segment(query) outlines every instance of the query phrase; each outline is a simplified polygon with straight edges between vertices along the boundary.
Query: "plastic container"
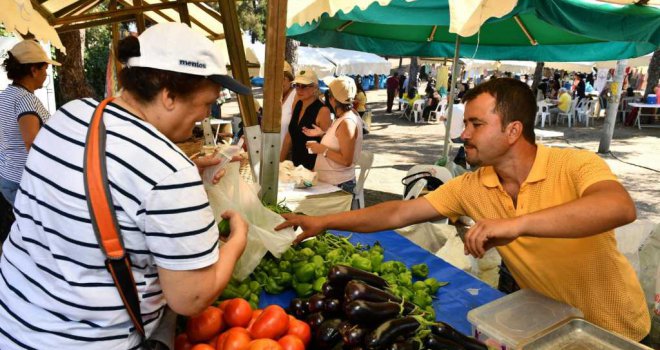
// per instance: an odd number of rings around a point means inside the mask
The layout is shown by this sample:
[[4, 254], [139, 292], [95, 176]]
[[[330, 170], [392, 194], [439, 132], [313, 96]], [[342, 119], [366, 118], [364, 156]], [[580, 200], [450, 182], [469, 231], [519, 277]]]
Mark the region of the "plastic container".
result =
[[571, 306], [546, 297], [529, 289], [523, 289], [472, 310], [468, 312], [468, 319], [472, 326], [472, 335], [490, 346], [503, 350], [518, 349], [525, 343], [529, 341], [539, 334], [553, 327], [570, 319], [583, 317], [583, 312]]
[[646, 99], [646, 103], [649, 104], [657, 104], [657, 96], [654, 94], [649, 94]]

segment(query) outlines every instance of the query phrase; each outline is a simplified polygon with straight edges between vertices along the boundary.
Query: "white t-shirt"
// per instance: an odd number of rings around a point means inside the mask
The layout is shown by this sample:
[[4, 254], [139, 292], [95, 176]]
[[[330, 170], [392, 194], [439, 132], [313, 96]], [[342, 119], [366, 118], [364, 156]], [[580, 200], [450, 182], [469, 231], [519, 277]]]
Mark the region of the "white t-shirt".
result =
[[347, 167], [337, 163], [330, 159], [321, 155], [317, 155], [314, 171], [317, 172], [319, 181], [337, 185], [355, 179], [355, 164], [362, 150], [362, 143], [363, 139], [362, 128], [362, 119], [351, 110], [335, 120], [328, 129], [322, 139], [320, 143], [337, 152], [340, 148], [339, 141], [336, 135], [337, 130], [342, 122], [355, 125], [357, 134], [355, 142], [353, 158], [351, 165]]
[[49, 113], [38, 98], [32, 93], [20, 86], [10, 84], [5, 90], [0, 93], [0, 177], [15, 182], [19, 184], [27, 156], [27, 152], [23, 138], [18, 125], [18, 120], [22, 117], [28, 114], [36, 115], [40, 118], [39, 122], [43, 125], [49, 119]]
[[[87, 126], [98, 103], [91, 99], [71, 101], [58, 110], [37, 136], [30, 152], [15, 203], [16, 221], [4, 245], [0, 265], [0, 349], [30, 348], [43, 349], [134, 349], [141, 340], [135, 331], [110, 275], [104, 265], [105, 259], [93, 231], [87, 206], [82, 172]], [[181, 150], [155, 128], [114, 104], [109, 104], [104, 113], [104, 121], [107, 131], [107, 168], [110, 191], [126, 249], [132, 262], [132, 271], [137, 287], [143, 321], [148, 336], [158, 324], [166, 304], [157, 273], [158, 266], [172, 270], [190, 270], [209, 266], [218, 260], [218, 230], [196, 167]]]
[[280, 130], [281, 138], [281, 147], [285, 137], [288, 132], [289, 125], [292, 117], [293, 106], [293, 102], [295, 97], [296, 92], [293, 88], [289, 93], [285, 100], [283, 101], [281, 111], [282, 111], [281, 126], [281, 132]]

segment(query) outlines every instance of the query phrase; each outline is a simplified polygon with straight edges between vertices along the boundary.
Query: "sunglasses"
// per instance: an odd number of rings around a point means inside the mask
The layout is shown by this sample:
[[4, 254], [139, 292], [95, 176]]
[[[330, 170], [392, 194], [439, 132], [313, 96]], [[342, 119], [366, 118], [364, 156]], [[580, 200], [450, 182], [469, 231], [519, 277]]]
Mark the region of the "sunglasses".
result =
[[294, 84], [294, 87], [298, 89], [304, 89], [309, 88], [314, 86], [314, 84], [305, 85], [301, 84]]

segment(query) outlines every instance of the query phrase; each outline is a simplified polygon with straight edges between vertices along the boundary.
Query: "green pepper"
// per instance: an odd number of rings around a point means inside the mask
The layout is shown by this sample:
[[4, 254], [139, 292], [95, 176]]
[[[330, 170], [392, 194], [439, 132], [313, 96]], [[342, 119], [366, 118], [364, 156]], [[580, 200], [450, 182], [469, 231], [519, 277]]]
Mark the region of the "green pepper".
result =
[[286, 261], [290, 261], [293, 260], [296, 254], [294, 248], [289, 248], [282, 254], [281, 259]]
[[379, 242], [376, 242], [372, 247], [370, 250], [372, 252], [376, 252], [382, 255], [384, 253], [384, 249], [383, 248]]
[[277, 284], [277, 282], [273, 279], [269, 278], [264, 286], [264, 289], [267, 293], [272, 294], [279, 294], [283, 292], [284, 288]]
[[314, 250], [317, 242], [317, 239], [307, 239], [300, 243], [300, 246], [303, 248], [308, 248]]
[[417, 305], [421, 308], [424, 309], [428, 306], [432, 304], [432, 299], [431, 297], [426, 290], [416, 290], [413, 297], [412, 302]]
[[278, 267], [272, 267], [267, 270], [268, 275], [272, 277], [272, 276], [276, 276], [280, 274], [280, 271]]
[[317, 268], [321, 268], [325, 263], [324, 259], [319, 255], [314, 255], [311, 259], [311, 263], [317, 267]]
[[315, 269], [315, 278], [318, 278], [327, 276], [329, 271], [329, 268], [324, 265], [319, 268]]
[[238, 291], [241, 298], [247, 298], [251, 292], [249, 287], [248, 283], [243, 283], [238, 287]]
[[268, 275], [265, 272], [261, 271], [256, 273], [255, 274], [255, 278], [259, 283], [263, 285], [265, 284], [267, 279], [268, 279]]
[[409, 270], [398, 275], [398, 284], [404, 286], [412, 286], [412, 276]]
[[312, 285], [312, 289], [316, 292], [321, 292], [323, 284], [327, 281], [327, 278], [325, 277], [320, 277], [316, 279]]
[[292, 276], [290, 273], [286, 272], [281, 272], [280, 274], [274, 277], [273, 277], [280, 286], [287, 287], [289, 286], [292, 280]]
[[313, 295], [313, 285], [309, 283], [300, 283], [295, 280], [295, 279], [292, 281], [292, 285], [294, 290], [299, 297], [309, 297], [312, 293]]
[[413, 276], [420, 278], [427, 278], [429, 273], [429, 268], [427, 267], [429, 266], [424, 263], [420, 264], [411, 266], [411, 269]]
[[262, 288], [260, 283], [256, 281], [250, 281], [248, 285], [250, 290], [253, 294], [258, 294], [261, 292]]
[[438, 290], [439, 288], [448, 284], [448, 282], [440, 282], [438, 281], [434, 278], [429, 278], [423, 281], [429, 288], [429, 290], [431, 294], [435, 294]]
[[249, 297], [248, 301], [253, 310], [255, 310], [258, 308], [259, 302], [259, 296], [256, 294], [251, 294]]
[[223, 218], [218, 224], [219, 235], [224, 238], [228, 237], [230, 233], [230, 225], [229, 220]]
[[312, 249], [308, 248], [302, 248], [298, 253], [298, 255], [304, 257], [304, 259], [306, 259], [310, 258], [315, 255], [314, 251]]
[[298, 282], [303, 282], [303, 283], [312, 281], [315, 275], [316, 266], [313, 264], [307, 264], [295, 270], [295, 276]]
[[230, 283], [225, 288], [222, 293], [221, 298], [226, 299], [230, 299], [237, 298], [241, 297], [240, 290], [239, 292], [238, 288]]
[[370, 272], [372, 271], [372, 264], [370, 259], [354, 254], [351, 260], [351, 266], [356, 268]]
[[316, 243], [316, 248], [315, 250], [317, 254], [322, 255], [322, 256], [327, 254], [329, 250], [329, 247], [327, 243], [325, 242], [320, 241]]
[[429, 289], [429, 287], [422, 281], [415, 281], [413, 285], [413, 290], [425, 290], [425, 291]]
[[335, 262], [339, 260], [344, 256], [344, 252], [343, 250], [339, 248], [336, 248], [332, 250], [326, 255], [326, 259], [331, 262]]
[[292, 266], [290, 262], [285, 260], [281, 260], [278, 265], [280, 271], [284, 271], [289, 272], [291, 271], [291, 266]]
[[300, 261], [296, 261], [292, 263], [292, 268], [294, 271], [301, 268], [301, 267], [305, 266], [310, 263], [306, 260], [302, 260]]
[[399, 290], [400, 292], [399, 296], [405, 300], [409, 300], [413, 299], [414, 295], [414, 293], [409, 289], [405, 287], [401, 286], [399, 286]]
[[375, 272], [380, 272], [383, 259], [383, 255], [377, 252], [373, 252], [370, 254], [370, 258], [372, 266], [372, 270]]
[[381, 277], [387, 281], [388, 285], [393, 286], [397, 284], [397, 281], [398, 279], [396, 275], [392, 273], [388, 273], [380, 276]]

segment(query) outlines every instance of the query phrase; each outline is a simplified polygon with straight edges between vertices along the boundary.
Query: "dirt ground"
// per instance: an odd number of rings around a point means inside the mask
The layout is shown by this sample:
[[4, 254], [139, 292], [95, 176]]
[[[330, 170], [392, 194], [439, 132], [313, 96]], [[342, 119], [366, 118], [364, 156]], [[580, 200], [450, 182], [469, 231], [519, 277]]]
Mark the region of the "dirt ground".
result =
[[[403, 192], [401, 181], [408, 169], [417, 164], [432, 164], [441, 157], [445, 130], [444, 124], [416, 124], [399, 117], [400, 112], [385, 114], [386, 94], [385, 90], [373, 90], [367, 92], [368, 106], [373, 112], [371, 132], [364, 137], [363, 148], [375, 154], [373, 167], [365, 183], [365, 199], [367, 206], [393, 199], [400, 199]], [[638, 219], [643, 219], [660, 222], [660, 128], [643, 128], [621, 127], [620, 120], [616, 126], [610, 149], [612, 153], [600, 155], [609, 165], [630, 193], [638, 208]], [[559, 131], [564, 133], [564, 138], [544, 139], [538, 142], [557, 147], [578, 147], [597, 152], [603, 125], [603, 118], [597, 118], [594, 124], [587, 127], [581, 125], [569, 128], [564, 125], [545, 126], [545, 130]], [[237, 102], [233, 101], [222, 106], [223, 117], [238, 114]], [[260, 89], [255, 91], [255, 95], [262, 103]]]

